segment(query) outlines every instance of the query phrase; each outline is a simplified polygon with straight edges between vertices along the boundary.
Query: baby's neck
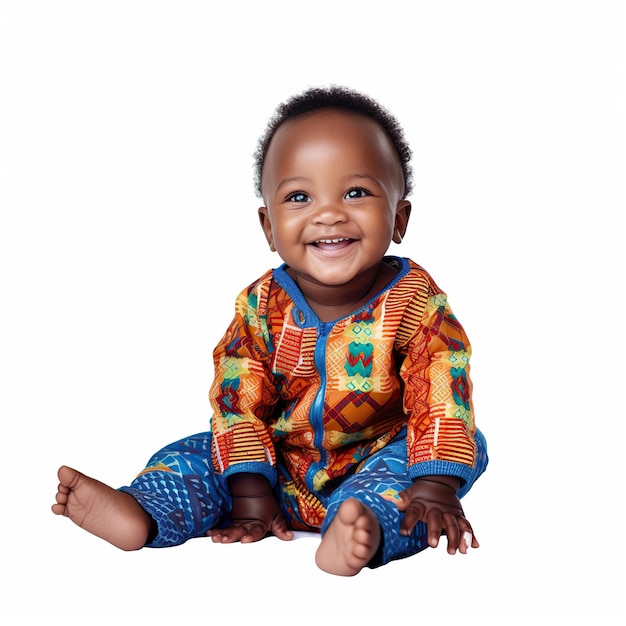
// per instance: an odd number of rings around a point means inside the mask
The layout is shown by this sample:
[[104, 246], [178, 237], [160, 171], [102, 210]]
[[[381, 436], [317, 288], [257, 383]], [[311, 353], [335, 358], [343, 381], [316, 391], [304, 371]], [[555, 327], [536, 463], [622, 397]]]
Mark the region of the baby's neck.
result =
[[298, 285], [307, 302], [322, 322], [330, 322], [345, 316], [359, 309], [390, 283], [396, 272], [395, 268], [382, 261], [377, 266], [357, 279], [347, 284], [334, 286], [323, 285], [309, 281], [288, 269], [287, 271]]

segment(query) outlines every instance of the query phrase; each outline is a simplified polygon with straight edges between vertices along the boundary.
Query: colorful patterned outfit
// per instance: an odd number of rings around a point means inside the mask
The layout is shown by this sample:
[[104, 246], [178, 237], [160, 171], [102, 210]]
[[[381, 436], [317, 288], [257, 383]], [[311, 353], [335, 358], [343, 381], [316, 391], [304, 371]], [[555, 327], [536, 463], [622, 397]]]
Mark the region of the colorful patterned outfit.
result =
[[170, 545], [204, 533], [208, 528], [229, 525], [230, 499], [225, 479], [237, 472], [251, 472], [265, 475], [273, 485], [290, 528], [324, 532], [342, 501], [354, 496], [375, 510], [384, 537], [377, 564], [414, 553], [427, 546], [425, 525], [419, 522], [410, 538], [399, 536], [401, 516], [394, 502], [397, 494], [422, 475], [449, 475], [461, 478], [463, 496], [487, 466], [485, 440], [474, 425], [469, 374], [470, 343], [448, 305], [447, 299], [426, 271], [408, 259], [387, 256], [384, 261], [398, 270], [390, 284], [356, 312], [332, 322], [321, 322], [283, 266], [263, 275], [238, 296], [234, 319], [214, 352], [216, 375], [210, 395], [214, 412], [211, 431], [177, 442], [157, 453], [127, 491], [131, 492], [157, 521], [160, 531], [151, 545]]

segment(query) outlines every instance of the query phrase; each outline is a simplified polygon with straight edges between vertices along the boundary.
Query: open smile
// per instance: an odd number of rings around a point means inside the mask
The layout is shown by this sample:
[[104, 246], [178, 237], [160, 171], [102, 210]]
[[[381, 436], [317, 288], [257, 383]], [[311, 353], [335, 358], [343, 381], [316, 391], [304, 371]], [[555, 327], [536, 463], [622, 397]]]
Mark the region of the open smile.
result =
[[319, 247], [335, 246], [339, 244], [347, 244], [353, 241], [351, 238], [345, 237], [335, 238], [321, 239], [311, 242], [311, 245]]

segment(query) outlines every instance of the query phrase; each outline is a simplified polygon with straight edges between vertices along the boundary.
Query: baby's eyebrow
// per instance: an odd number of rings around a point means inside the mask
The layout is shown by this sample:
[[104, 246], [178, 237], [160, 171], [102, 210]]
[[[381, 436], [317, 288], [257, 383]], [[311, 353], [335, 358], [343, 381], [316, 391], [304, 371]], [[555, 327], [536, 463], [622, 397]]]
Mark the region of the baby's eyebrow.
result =
[[295, 182], [300, 183], [308, 183], [311, 179], [306, 177], [298, 176], [289, 177], [282, 180], [277, 186], [275, 191], [278, 191], [284, 186]]
[[379, 182], [377, 178], [371, 175], [367, 174], [358, 173], [354, 173], [343, 177], [347, 181], [355, 179], [363, 179], [370, 180], [376, 183], [378, 183]]

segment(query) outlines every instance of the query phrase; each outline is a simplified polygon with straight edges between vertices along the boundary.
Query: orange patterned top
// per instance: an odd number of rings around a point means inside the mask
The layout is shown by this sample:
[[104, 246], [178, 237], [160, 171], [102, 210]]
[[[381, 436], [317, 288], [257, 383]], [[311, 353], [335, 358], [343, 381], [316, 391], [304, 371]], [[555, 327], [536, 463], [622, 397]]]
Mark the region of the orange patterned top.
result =
[[407, 425], [407, 471], [410, 478], [438, 474], [454, 475], [466, 480], [475, 460], [474, 424], [469, 373], [470, 346], [464, 331], [450, 310], [447, 299], [424, 269], [406, 258], [386, 257], [385, 261], [399, 270], [389, 285], [358, 311], [330, 323], [320, 321], [283, 267], [267, 272], [238, 295], [234, 319], [214, 351], [216, 375], [211, 389], [213, 445], [212, 455], [215, 469], [226, 476], [236, 472], [258, 472], [275, 484], [277, 464], [296, 482], [315, 492], [354, 469], [360, 462], [383, 447]]

